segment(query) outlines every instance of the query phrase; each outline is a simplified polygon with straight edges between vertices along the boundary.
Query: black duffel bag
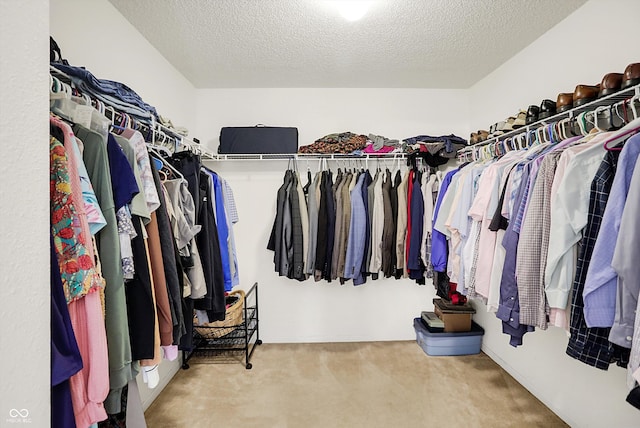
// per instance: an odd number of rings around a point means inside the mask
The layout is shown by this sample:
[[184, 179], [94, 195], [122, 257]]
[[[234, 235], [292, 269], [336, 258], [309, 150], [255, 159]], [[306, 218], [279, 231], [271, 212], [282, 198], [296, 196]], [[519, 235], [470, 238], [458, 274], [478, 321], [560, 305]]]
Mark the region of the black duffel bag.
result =
[[262, 154], [297, 153], [298, 147], [298, 130], [294, 127], [270, 127], [261, 125], [250, 127], [222, 127], [220, 134], [220, 144], [218, 149], [218, 153], [223, 154]]

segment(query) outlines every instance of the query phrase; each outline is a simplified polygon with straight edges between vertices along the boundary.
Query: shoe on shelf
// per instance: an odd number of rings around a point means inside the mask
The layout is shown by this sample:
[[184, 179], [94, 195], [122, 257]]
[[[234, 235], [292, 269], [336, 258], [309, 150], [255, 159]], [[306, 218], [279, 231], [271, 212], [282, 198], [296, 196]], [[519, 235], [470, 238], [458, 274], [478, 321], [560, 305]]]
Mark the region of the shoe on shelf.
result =
[[581, 84], [576, 86], [573, 95], [573, 107], [578, 107], [585, 104], [597, 99], [600, 89], [600, 85], [585, 85]]
[[559, 93], [557, 97], [557, 103], [556, 101], [557, 108], [557, 112], [560, 113], [569, 110], [573, 108], [573, 93]]
[[607, 73], [603, 78], [600, 85], [600, 89], [598, 97], [606, 96], [614, 93], [620, 90], [622, 85], [623, 75], [622, 73]]
[[500, 121], [492, 126], [493, 130], [494, 131], [489, 134], [488, 138], [493, 138], [498, 136], [504, 134], [504, 129], [506, 125], [506, 121]]
[[488, 138], [492, 138], [496, 130], [498, 124], [496, 123], [492, 125], [491, 125], [489, 129], [489, 133]]
[[478, 136], [478, 142], [481, 142], [487, 140], [489, 137], [489, 132], [485, 130], [478, 130], [477, 134]]
[[[538, 117], [539, 117], [540, 109], [541, 108], [536, 105], [530, 105], [527, 110], [526, 115], [525, 125], [529, 125], [539, 120]], [[555, 102], [554, 105], [555, 107]]]
[[501, 121], [493, 125], [493, 132], [490, 133], [489, 138], [492, 138], [496, 136], [501, 135], [504, 133], [504, 128], [506, 124], [505, 121]]
[[512, 117], [508, 117], [504, 122], [505, 124], [503, 128], [502, 127], [502, 131], [506, 132], [513, 131], [514, 127], [515, 119], [516, 121], [515, 117], [511, 116]]
[[538, 120], [542, 120], [552, 116], [557, 113], [556, 107], [556, 103], [552, 100], [548, 99], [544, 99], [541, 103], [539, 110]]
[[621, 89], [625, 89], [635, 85], [640, 84], [640, 63], [632, 63], [627, 66], [624, 72], [621, 85]]
[[526, 122], [527, 112], [523, 110], [520, 110], [514, 121], [513, 125], [513, 129], [517, 129], [522, 127], [526, 125]]

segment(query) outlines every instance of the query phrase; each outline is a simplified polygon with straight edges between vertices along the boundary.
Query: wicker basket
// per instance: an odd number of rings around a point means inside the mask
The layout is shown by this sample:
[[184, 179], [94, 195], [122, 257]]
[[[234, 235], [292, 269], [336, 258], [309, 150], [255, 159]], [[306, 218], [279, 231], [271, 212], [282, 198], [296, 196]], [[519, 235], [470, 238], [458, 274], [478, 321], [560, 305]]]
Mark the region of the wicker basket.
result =
[[197, 318], [194, 318], [194, 329], [198, 334], [207, 339], [213, 339], [222, 337], [232, 332], [241, 325], [243, 318], [243, 312], [245, 296], [244, 290], [235, 290], [229, 293], [229, 297], [237, 294], [239, 298], [230, 306], [226, 310], [225, 320], [217, 321], [198, 325]]

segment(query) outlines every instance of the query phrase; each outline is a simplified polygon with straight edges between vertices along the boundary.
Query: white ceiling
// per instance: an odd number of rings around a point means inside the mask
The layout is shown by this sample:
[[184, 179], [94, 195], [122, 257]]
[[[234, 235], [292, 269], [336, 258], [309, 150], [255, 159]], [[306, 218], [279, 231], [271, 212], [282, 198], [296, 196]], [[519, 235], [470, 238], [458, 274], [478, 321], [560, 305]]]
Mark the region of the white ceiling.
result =
[[309, 0], [109, 0], [196, 88], [255, 87], [311, 87], [468, 88], [514, 55], [583, 4], [586, 0], [377, 0], [361, 21], [350, 22], [341, 17], [332, 5], [337, 1]]

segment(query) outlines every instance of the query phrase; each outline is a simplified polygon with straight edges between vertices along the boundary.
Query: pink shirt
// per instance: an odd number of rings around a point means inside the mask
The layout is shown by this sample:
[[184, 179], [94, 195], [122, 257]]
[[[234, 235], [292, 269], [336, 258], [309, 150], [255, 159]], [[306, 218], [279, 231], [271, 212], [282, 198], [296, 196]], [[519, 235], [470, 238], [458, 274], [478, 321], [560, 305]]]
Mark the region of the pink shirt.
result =
[[493, 217], [499, 197], [499, 185], [506, 166], [512, 162], [513, 158], [521, 155], [517, 152], [509, 152], [502, 158], [487, 168], [482, 175], [478, 187], [478, 192], [468, 213], [474, 220], [481, 221], [480, 233], [477, 258], [475, 287], [476, 293], [485, 298], [489, 298], [489, 292], [491, 280], [491, 274], [497, 234], [489, 229], [489, 225]]
[[[93, 288], [90, 292], [83, 297], [73, 301], [68, 304], [70, 319], [83, 362], [83, 368], [70, 378], [70, 386], [75, 419], [78, 427], [91, 425], [107, 418], [103, 403], [109, 393], [109, 375], [107, 342], [100, 295], [97, 288]], [[71, 187], [75, 200], [82, 201], [82, 194], [77, 167], [78, 161], [75, 157], [75, 151], [69, 146], [75, 143], [73, 133], [69, 125], [56, 118], [51, 117], [50, 122], [63, 130], [65, 148], [67, 148], [68, 166]], [[76, 206], [82, 231], [85, 236], [90, 237], [89, 227], [83, 204], [79, 202]], [[87, 249], [93, 259], [94, 254], [93, 246], [88, 244]]]

